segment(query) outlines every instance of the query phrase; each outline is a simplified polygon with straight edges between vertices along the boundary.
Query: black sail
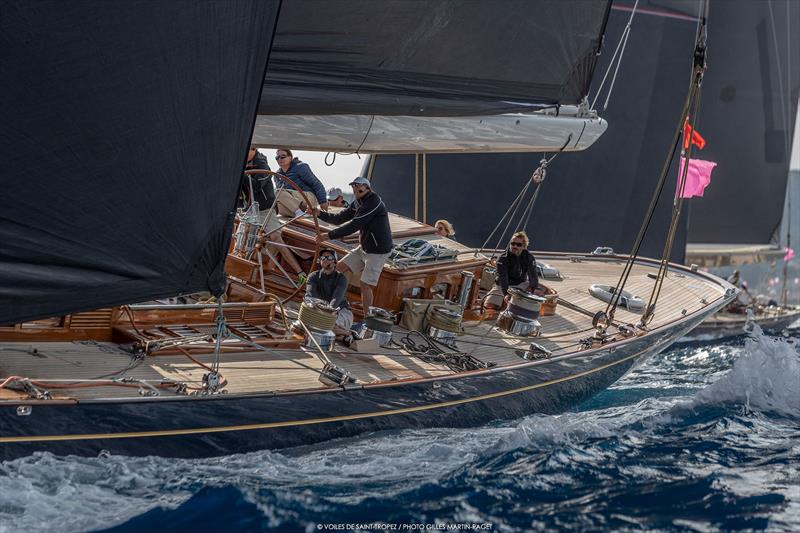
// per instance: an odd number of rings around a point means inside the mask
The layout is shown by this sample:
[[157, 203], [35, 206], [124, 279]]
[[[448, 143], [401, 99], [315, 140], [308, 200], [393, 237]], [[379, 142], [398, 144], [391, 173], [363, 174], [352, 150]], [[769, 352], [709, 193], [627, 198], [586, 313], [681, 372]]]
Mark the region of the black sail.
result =
[[704, 80], [700, 118], [697, 128], [708, 143], [697, 157], [718, 162], [702, 200], [692, 201], [688, 239], [690, 243], [751, 244], [767, 244], [776, 240], [783, 209], [800, 84], [800, 2], [793, 0], [772, 0], [757, 2], [746, 0], [713, 1], [709, 37], [713, 47], [709, 60], [710, 66]]
[[610, 0], [582, 0], [574, 3], [549, 0], [341, 0], [308, 0], [284, 3], [272, 53], [259, 115], [323, 115], [336, 114], [457, 116], [495, 114], [512, 111], [527, 111], [542, 106], [578, 103], [586, 93], [594, 69], [609, 8]]
[[[696, 2], [670, 3], [642, 1], [640, 5], [607, 111], [601, 113], [609, 125], [605, 134], [586, 152], [563, 154], [552, 162], [527, 228], [534, 248], [538, 250], [588, 252], [601, 245], [627, 253], [631, 248], [658, 179], [687, 90], [696, 28]], [[376, 188], [393, 211], [432, 223], [440, 217], [454, 222], [459, 241], [479, 247], [537, 166], [543, 154], [437, 154], [433, 155], [371, 155], [371, 175]], [[673, 169], [642, 248], [642, 255], [660, 258], [670, 219], [677, 168]], [[594, 95], [629, 18], [633, 2], [614, 2], [609, 18], [605, 45], [590, 93]], [[684, 251], [685, 220], [673, 248], [672, 260], [682, 261]], [[495, 239], [487, 244], [492, 248], [499, 243]]]
[[0, 324], [201, 290], [218, 291], [224, 282], [222, 269], [232, 226], [232, 214], [261, 87], [279, 3], [260, 0], [212, 1], [25, 1], [0, 1], [0, 145], [2, 205], [0, 220]]

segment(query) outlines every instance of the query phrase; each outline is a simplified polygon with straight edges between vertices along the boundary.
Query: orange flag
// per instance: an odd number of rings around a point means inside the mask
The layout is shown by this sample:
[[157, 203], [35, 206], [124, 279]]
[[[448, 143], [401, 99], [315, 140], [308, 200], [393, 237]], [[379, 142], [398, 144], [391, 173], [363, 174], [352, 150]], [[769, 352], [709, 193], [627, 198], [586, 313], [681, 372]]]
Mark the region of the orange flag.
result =
[[683, 138], [684, 138], [683, 147], [684, 151], [688, 149], [690, 145], [690, 142], [702, 150], [706, 143], [705, 139], [690, 125], [687, 118], [684, 125]]

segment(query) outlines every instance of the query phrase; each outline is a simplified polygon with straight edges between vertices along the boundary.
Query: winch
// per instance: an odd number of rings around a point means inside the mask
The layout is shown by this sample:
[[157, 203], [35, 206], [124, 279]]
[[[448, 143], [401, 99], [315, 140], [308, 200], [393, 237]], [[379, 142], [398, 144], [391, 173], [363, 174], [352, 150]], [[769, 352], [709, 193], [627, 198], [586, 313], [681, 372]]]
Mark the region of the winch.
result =
[[510, 288], [508, 292], [510, 298], [507, 311], [518, 317], [534, 320], [539, 317], [541, 306], [547, 299], [516, 288]]
[[456, 336], [460, 334], [462, 330], [461, 326], [462, 316], [459, 312], [439, 306], [432, 309], [429, 315], [426, 329], [426, 333], [431, 337], [450, 346], [454, 345]]
[[312, 349], [317, 349], [317, 345], [325, 352], [330, 351], [334, 345], [335, 335], [333, 331], [329, 330], [320, 330], [309, 326], [308, 331], [305, 334], [305, 339], [302, 346]]
[[295, 331], [304, 335], [305, 339], [303, 345], [309, 348], [316, 349], [315, 341], [324, 351], [328, 351], [333, 347], [335, 339], [335, 335], [332, 330], [335, 325], [338, 311], [323, 300], [312, 298], [306, 298], [301, 304], [298, 319], [293, 325]]
[[506, 309], [499, 314], [497, 318], [496, 324], [498, 328], [512, 335], [519, 336], [530, 336], [535, 337], [540, 335], [541, 331], [541, 324], [538, 320], [517, 315]]
[[376, 307], [369, 307], [368, 313], [363, 320], [367, 328], [363, 338], [371, 338], [377, 341], [381, 347], [390, 347], [392, 344], [392, 330], [395, 320], [395, 315], [389, 311]]

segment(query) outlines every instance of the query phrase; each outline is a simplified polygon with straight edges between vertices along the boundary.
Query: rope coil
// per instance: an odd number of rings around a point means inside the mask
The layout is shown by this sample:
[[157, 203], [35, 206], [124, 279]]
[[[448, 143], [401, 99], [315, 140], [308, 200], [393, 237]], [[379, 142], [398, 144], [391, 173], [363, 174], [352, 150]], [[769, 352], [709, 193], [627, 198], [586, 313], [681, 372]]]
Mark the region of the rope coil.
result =
[[335, 325], [338, 313], [334, 308], [327, 309], [315, 304], [309, 304], [302, 301], [298, 317], [299, 321], [309, 328], [324, 331], [332, 330]]

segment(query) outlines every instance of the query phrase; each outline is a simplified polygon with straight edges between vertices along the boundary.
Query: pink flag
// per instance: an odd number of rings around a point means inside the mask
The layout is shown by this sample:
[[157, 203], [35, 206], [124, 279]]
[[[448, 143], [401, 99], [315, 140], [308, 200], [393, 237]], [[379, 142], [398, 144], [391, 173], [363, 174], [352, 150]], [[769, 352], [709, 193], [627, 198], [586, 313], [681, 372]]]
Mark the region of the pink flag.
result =
[[[689, 162], [685, 185], [682, 196], [683, 198], [702, 197], [705, 189], [710, 184], [711, 178], [711, 174], [717, 163], [698, 159], [691, 159]], [[676, 188], [676, 196], [681, 196], [680, 185], [680, 179], [683, 173], [685, 158], [681, 156], [678, 178], [678, 184]]]
[[784, 262], [788, 262], [792, 260], [795, 256], [795, 253], [793, 249], [788, 247], [784, 247], [785, 254], [784, 258]]

